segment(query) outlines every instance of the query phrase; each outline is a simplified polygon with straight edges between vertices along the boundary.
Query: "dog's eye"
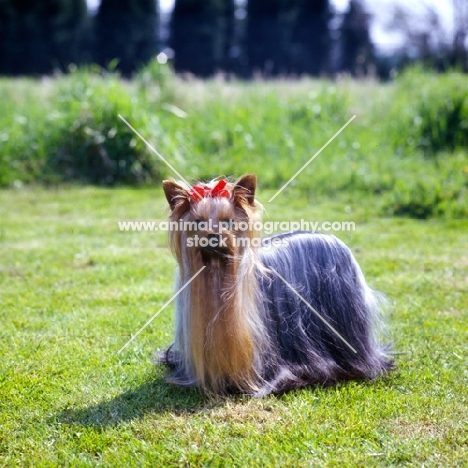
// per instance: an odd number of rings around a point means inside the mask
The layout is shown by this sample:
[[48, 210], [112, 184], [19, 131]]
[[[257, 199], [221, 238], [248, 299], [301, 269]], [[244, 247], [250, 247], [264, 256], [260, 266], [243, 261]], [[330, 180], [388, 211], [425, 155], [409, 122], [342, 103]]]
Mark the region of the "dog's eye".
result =
[[220, 224], [222, 228], [230, 230], [233, 230], [235, 226], [233, 225], [235, 224], [233, 219], [227, 218], [229, 219], [226, 219], [220, 220]]
[[200, 219], [196, 219], [195, 222], [198, 229], [206, 229], [207, 221]]

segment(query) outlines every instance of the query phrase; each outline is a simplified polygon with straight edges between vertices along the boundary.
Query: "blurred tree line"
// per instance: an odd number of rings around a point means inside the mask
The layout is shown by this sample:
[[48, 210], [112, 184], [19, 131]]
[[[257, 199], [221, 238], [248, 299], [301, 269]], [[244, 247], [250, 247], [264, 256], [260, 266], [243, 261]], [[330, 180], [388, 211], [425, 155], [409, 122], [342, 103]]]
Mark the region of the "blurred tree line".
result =
[[[47, 74], [57, 69], [66, 71], [69, 64], [96, 63], [104, 67], [116, 68], [128, 76], [162, 50], [171, 49], [174, 54], [173, 64], [177, 72], [189, 72], [204, 78], [220, 71], [248, 78], [258, 73], [267, 76], [299, 74], [319, 75], [344, 72], [359, 76], [374, 72], [384, 77], [398, 61], [379, 58], [369, 32], [371, 18], [365, 8], [362, 0], [350, 0], [347, 10], [339, 16], [333, 9], [329, 0], [175, 0], [174, 10], [168, 21], [160, 15], [157, 0], [102, 0], [96, 13], [90, 14], [85, 0], [0, 0], [0, 74]], [[433, 22], [418, 35], [401, 9], [395, 11], [393, 24], [388, 27], [407, 33], [407, 48], [399, 52], [401, 63], [416, 59], [427, 60], [437, 54], [437, 66], [457, 65], [466, 69], [468, 61], [465, 44], [468, 28], [468, 22], [458, 21], [452, 50], [427, 46], [429, 34], [434, 31]], [[411, 55], [415, 43], [419, 44], [419, 53]]]
[[155, 55], [158, 48], [157, 32], [158, 28], [157, 0], [102, 0], [97, 12], [94, 16], [88, 12], [86, 0], [0, 0], [0, 73], [13, 75], [26, 74], [42, 74], [49, 73], [57, 69], [65, 71], [70, 64], [96, 63], [106, 67], [116, 67], [123, 73], [128, 75]]

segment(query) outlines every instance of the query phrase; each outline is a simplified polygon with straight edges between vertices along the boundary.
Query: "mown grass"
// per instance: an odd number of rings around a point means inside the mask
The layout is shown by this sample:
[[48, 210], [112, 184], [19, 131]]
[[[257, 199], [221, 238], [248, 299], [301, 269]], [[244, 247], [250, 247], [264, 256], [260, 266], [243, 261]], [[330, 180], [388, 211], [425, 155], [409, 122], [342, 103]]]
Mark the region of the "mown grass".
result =
[[[167, 309], [120, 355], [117, 350], [172, 296], [175, 263], [168, 250], [164, 232], [119, 232], [116, 221], [127, 219], [161, 219], [167, 215], [161, 189], [70, 187], [57, 189], [22, 188], [0, 191], [0, 423], [0, 465], [9, 467], [40, 466], [318, 466], [464, 466], [468, 457], [467, 335], [468, 291], [468, 224], [467, 220], [435, 219], [426, 221], [378, 217], [380, 201], [372, 197], [354, 197], [340, 193], [333, 199], [288, 190], [268, 205], [268, 220], [284, 220], [355, 221], [357, 231], [337, 234], [353, 249], [371, 285], [385, 293], [393, 306], [389, 321], [397, 359], [396, 371], [373, 383], [352, 382], [329, 388], [314, 387], [257, 400], [244, 397], [208, 400], [193, 389], [178, 388], [163, 382], [164, 369], [151, 363], [151, 354], [169, 343], [172, 333], [172, 308]], [[274, 194], [274, 190], [261, 190], [258, 197], [265, 202]]]
[[[174, 77], [168, 69], [152, 63], [132, 81], [90, 70], [42, 80], [0, 80], [0, 186], [11, 187], [0, 192], [0, 466], [16, 466], [463, 466], [468, 456], [467, 420], [468, 246], [468, 172], [467, 149], [468, 95], [465, 76], [454, 73], [439, 77], [413, 69], [392, 83], [311, 80], [262, 82], [186, 81]], [[337, 233], [353, 249], [371, 285], [387, 295], [391, 303], [390, 330], [397, 356], [397, 371], [375, 382], [342, 384], [332, 388], [311, 388], [257, 400], [244, 397], [208, 400], [195, 390], [164, 384], [164, 369], [152, 364], [152, 353], [171, 342], [173, 308], [168, 308], [120, 355], [117, 350], [172, 296], [175, 265], [162, 232], [119, 232], [117, 220], [165, 218], [163, 193], [153, 185], [172, 174], [116, 116], [120, 112], [190, 180], [256, 171], [260, 182], [259, 198], [267, 207], [267, 220], [355, 221], [357, 231]], [[265, 202], [354, 114], [358, 117], [272, 204]], [[63, 186], [69, 181], [110, 185], [117, 188]], [[139, 185], [138, 189], [124, 188], [122, 184]]]

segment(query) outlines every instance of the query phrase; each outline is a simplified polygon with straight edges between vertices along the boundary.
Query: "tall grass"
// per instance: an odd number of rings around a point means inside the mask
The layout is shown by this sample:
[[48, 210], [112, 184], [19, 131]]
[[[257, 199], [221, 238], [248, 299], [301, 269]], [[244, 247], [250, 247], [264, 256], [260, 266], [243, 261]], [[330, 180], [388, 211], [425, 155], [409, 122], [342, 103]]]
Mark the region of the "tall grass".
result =
[[335, 82], [320, 80], [234, 82], [217, 79], [206, 82], [174, 77], [169, 68], [153, 61], [131, 81], [125, 81], [115, 74], [89, 69], [40, 81], [22, 80], [0, 80], [1, 115], [0, 121], [0, 185], [7, 186], [16, 183], [78, 181], [99, 184], [149, 184], [174, 175], [116, 115], [121, 114], [136, 128], [190, 180], [255, 171], [264, 187], [276, 188], [285, 182], [323, 146], [353, 115], [357, 117], [291, 184], [312, 197], [318, 193], [330, 196], [344, 192], [365, 202], [366, 197], [379, 196], [384, 213], [424, 218], [437, 215], [464, 216], [468, 214], [468, 89], [465, 76], [455, 73], [440, 75], [426, 74], [416, 68], [405, 73], [390, 84], [381, 84], [371, 81], [340, 80]]

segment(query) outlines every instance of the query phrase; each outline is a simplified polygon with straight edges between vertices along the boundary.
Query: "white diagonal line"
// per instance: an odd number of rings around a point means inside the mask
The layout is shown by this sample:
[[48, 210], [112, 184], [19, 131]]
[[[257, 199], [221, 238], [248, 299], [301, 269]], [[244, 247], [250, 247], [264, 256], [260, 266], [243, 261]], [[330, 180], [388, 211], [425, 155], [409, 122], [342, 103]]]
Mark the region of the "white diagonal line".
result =
[[144, 325], [144, 326], [140, 328], [136, 334], [132, 336], [130, 340], [128, 340], [126, 344], [118, 351], [118, 355], [139, 335], [158, 315], [178, 296], [207, 266], [203, 266], [195, 275], [191, 277], [189, 281], [172, 296], [170, 300], [165, 303]]
[[314, 313], [321, 321], [341, 339], [353, 352], [357, 354], [357, 352], [354, 347], [351, 346], [346, 340], [328, 321], [324, 319], [318, 311], [311, 305], [310, 305], [302, 295], [298, 293], [296, 289], [276, 271], [273, 270], [276, 275], [287, 285], [289, 289], [303, 301]]
[[118, 117], [137, 135], [148, 147], [151, 150], [179, 177], [182, 181], [186, 183], [189, 188], [191, 186], [190, 185], [186, 179], [163, 157], [137, 130], [120, 114], [118, 114]]
[[307, 162], [287, 181], [282, 187], [268, 202], [270, 202], [276, 198], [301, 172], [325, 149], [356, 117], [354, 114], [353, 116], [344, 126], [329, 139], [327, 143], [320, 148], [311, 159]]

